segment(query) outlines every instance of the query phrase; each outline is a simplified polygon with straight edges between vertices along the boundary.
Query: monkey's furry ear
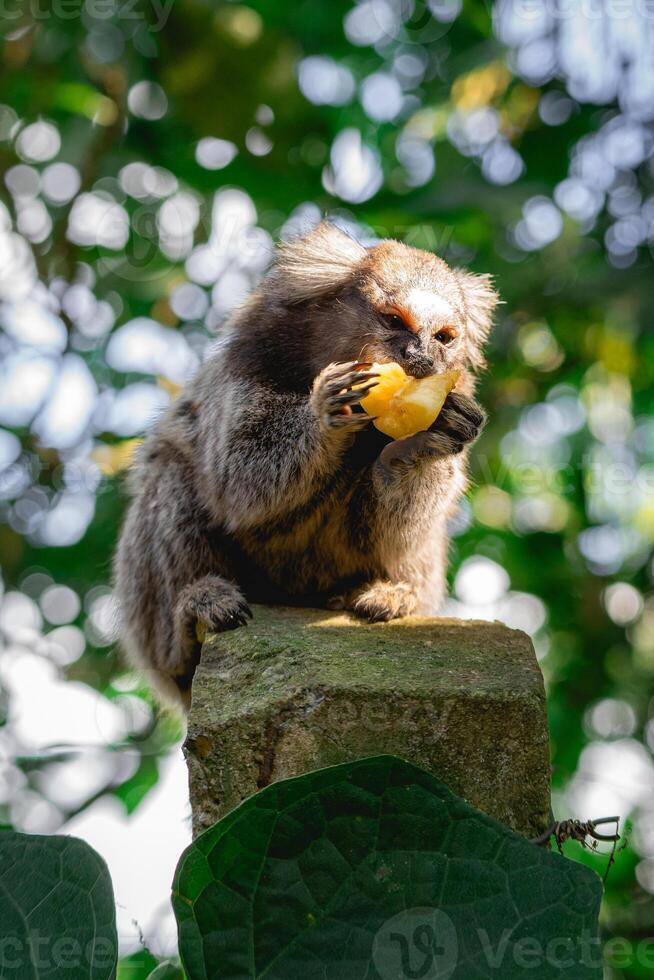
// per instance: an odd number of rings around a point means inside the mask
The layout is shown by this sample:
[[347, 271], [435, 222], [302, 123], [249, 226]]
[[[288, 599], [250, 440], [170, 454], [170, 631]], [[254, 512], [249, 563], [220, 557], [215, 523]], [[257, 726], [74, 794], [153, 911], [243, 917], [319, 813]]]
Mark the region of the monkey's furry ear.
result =
[[485, 361], [482, 351], [483, 346], [487, 340], [491, 330], [494, 311], [499, 301], [499, 297], [492, 284], [492, 277], [487, 274], [475, 274], [465, 270], [457, 269], [455, 271], [463, 293], [465, 309], [468, 317], [469, 353], [469, 358], [473, 367], [480, 368], [484, 367]]
[[306, 235], [280, 245], [276, 261], [270, 274], [269, 283], [285, 302], [292, 303], [319, 298], [348, 281], [356, 267], [366, 255], [366, 249], [347, 234], [331, 223], [323, 221]]

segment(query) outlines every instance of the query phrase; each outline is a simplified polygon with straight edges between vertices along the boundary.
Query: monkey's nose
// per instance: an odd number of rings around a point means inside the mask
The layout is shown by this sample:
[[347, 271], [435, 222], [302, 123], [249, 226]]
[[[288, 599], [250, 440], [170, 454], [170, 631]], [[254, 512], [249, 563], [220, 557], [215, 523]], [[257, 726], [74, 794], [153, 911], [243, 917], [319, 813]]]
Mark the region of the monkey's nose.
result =
[[435, 359], [431, 356], [423, 353], [418, 354], [414, 353], [413, 355], [409, 352], [406, 359], [406, 363], [405, 367], [408, 374], [418, 379], [426, 377], [434, 372], [435, 366]]

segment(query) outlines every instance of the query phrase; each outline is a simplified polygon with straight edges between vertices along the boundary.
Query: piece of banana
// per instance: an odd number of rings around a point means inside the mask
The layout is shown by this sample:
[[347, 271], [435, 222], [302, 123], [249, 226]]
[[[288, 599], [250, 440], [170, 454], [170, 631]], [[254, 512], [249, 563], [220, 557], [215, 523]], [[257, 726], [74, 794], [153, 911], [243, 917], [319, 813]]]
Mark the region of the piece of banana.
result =
[[373, 365], [371, 369], [379, 375], [378, 383], [361, 402], [363, 409], [374, 418], [374, 424], [377, 429], [396, 440], [410, 436], [420, 431], [427, 431], [438, 416], [449, 393], [454, 387], [460, 375], [460, 371], [455, 370], [421, 379], [417, 379], [407, 375], [399, 364], [393, 362]]

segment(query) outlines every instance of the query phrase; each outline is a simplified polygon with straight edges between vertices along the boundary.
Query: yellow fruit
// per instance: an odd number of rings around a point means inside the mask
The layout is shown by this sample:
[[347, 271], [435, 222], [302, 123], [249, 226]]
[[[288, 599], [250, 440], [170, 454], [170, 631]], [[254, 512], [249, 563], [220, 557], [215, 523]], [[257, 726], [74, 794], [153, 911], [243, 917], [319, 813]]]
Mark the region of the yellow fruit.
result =
[[429, 429], [440, 413], [446, 398], [457, 382], [460, 372], [456, 370], [422, 379], [416, 379], [407, 375], [398, 363], [373, 364], [371, 370], [380, 376], [377, 384], [361, 402], [363, 409], [374, 418], [374, 424], [377, 429], [395, 439], [401, 439]]

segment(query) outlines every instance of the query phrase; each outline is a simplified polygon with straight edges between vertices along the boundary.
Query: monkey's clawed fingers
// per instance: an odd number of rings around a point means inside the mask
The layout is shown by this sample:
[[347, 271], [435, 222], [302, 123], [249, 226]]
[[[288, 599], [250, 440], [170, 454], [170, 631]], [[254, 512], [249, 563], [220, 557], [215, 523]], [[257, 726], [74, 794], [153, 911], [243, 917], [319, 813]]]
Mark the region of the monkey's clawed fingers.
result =
[[378, 374], [369, 370], [371, 365], [367, 362], [349, 362], [332, 364], [322, 371], [315, 382], [312, 394], [312, 404], [316, 413], [326, 427], [334, 429], [339, 428], [356, 431], [364, 428], [371, 420], [367, 414], [361, 412], [354, 414], [351, 408], [358, 404], [377, 383]]
[[462, 394], [453, 392], [448, 395], [442, 410], [432, 427], [432, 432], [440, 432], [448, 434], [461, 443], [470, 444], [478, 437], [486, 421], [486, 416], [482, 408], [471, 398]]
[[234, 609], [228, 613], [223, 620], [222, 627], [225, 630], [235, 629], [241, 626], [247, 625], [248, 619], [253, 619], [253, 614], [250, 608], [244, 600]]
[[247, 624], [248, 618], [252, 618], [252, 613], [245, 599], [235, 587], [216, 576], [207, 576], [202, 579], [186, 587], [180, 595], [179, 608], [180, 618], [187, 632], [194, 632], [198, 640], [202, 641], [207, 631], [218, 632], [232, 630]]

